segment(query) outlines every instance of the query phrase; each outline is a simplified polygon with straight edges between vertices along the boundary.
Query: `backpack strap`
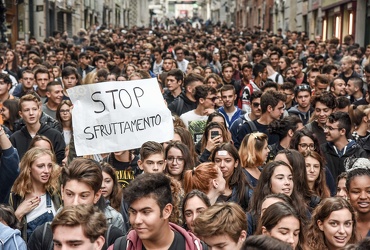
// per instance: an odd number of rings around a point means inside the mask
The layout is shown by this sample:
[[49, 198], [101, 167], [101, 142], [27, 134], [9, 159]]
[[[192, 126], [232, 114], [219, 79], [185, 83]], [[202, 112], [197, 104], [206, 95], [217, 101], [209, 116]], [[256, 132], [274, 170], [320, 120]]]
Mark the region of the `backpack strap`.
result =
[[[43, 229], [43, 230], [41, 242], [41, 246], [43, 249], [45, 240], [46, 233], [48, 229], [48, 228], [51, 224], [51, 222], [46, 222], [45, 224], [44, 222]], [[52, 242], [50, 242], [46, 249], [51, 250], [54, 248], [51, 246], [53, 246]]]
[[112, 224], [110, 224], [107, 230], [105, 240], [106, 247], [108, 250], [109, 244], [109, 239], [110, 233], [112, 226]]
[[258, 130], [254, 122], [252, 121], [246, 121], [246, 124], [247, 122], [252, 132], [253, 133], [258, 132]]
[[121, 237], [120, 237], [115, 240], [113, 250], [126, 250], [127, 244], [126, 245], [127, 240], [127, 236], [123, 236]]
[[178, 104], [176, 108], [176, 115], [180, 116], [179, 117], [181, 116], [180, 112], [182, 111], [184, 105], [184, 101], [179, 95], [178, 100]]

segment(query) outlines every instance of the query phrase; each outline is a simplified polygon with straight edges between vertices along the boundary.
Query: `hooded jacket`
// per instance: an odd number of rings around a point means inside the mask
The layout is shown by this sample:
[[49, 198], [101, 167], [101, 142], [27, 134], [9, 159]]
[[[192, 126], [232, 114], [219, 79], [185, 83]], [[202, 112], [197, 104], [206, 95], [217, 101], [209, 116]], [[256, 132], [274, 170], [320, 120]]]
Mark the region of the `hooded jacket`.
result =
[[310, 119], [314, 111], [313, 107], [309, 107], [311, 108], [306, 112], [302, 112], [298, 109], [298, 105], [291, 107], [288, 111], [289, 115], [297, 115], [301, 120], [304, 126], [305, 125], [306, 125]]
[[[200, 240], [192, 233], [187, 231], [181, 227], [175, 224], [170, 222], [169, 225], [171, 229], [172, 230], [179, 233], [184, 237], [185, 243], [185, 249], [188, 250], [202, 250], [204, 249], [202, 244]], [[126, 249], [129, 250], [141, 250], [143, 246], [141, 239], [138, 236], [135, 230], [131, 230], [126, 237], [127, 239], [125, 245], [126, 243]], [[115, 243], [115, 244], [119, 244], [122, 239], [122, 237], [118, 239], [117, 239]], [[108, 248], [108, 250], [112, 250], [114, 249], [114, 245], [113, 245]]]
[[1, 223], [0, 224], [0, 250], [27, 250], [27, 246], [21, 236], [21, 232], [17, 229], [13, 229]]
[[[45, 124], [41, 124], [40, 129], [36, 134], [46, 136], [52, 142], [54, 151], [56, 156], [57, 164], [61, 164], [65, 156], [65, 149], [66, 145], [62, 134], [58, 131]], [[13, 146], [18, 150], [19, 158], [21, 159], [28, 149], [31, 142], [32, 138], [28, 131], [26, 125], [18, 131], [12, 134], [10, 140]]]

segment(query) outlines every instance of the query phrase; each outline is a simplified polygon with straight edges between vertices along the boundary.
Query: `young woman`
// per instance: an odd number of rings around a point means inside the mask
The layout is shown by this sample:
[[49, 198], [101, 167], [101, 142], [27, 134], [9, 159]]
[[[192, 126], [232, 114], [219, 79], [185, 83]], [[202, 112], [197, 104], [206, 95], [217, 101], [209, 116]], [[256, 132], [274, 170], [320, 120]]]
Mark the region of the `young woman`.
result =
[[240, 158], [237, 149], [230, 143], [223, 143], [215, 148], [212, 153], [210, 160], [215, 163], [220, 169], [226, 182], [225, 193], [219, 197], [218, 201], [234, 202], [238, 204], [246, 211], [248, 210], [249, 201], [252, 196], [252, 189], [248, 182], [240, 164]]
[[341, 197], [345, 199], [348, 199], [348, 191], [346, 187], [347, 174], [346, 172], [342, 172], [337, 178], [337, 188], [336, 197]]
[[239, 153], [242, 167], [245, 169], [244, 173], [246, 174], [248, 182], [250, 183], [252, 187], [256, 187], [259, 178], [261, 174], [261, 170], [260, 167], [266, 162], [268, 155], [270, 151], [268, 147], [267, 135], [263, 133], [258, 132], [256, 133], [252, 133], [244, 137], [244, 138], [239, 149]]
[[122, 196], [122, 189], [118, 183], [115, 171], [115, 169], [107, 163], [105, 162], [101, 162], [103, 178], [102, 186], [101, 191], [102, 189], [102, 195], [105, 199], [108, 205], [109, 205], [115, 209], [119, 212], [120, 212]]
[[211, 206], [209, 199], [206, 194], [196, 189], [191, 191], [183, 198], [182, 212], [184, 224], [185, 229], [187, 229], [193, 232], [194, 228], [193, 223], [197, 216], [209, 207]]
[[167, 146], [165, 152], [165, 156], [167, 164], [165, 171], [167, 174], [175, 179], [183, 186], [183, 180], [185, 171], [190, 170], [194, 168], [194, 163], [189, 150], [187, 146], [181, 142], [177, 141], [171, 141]]
[[347, 244], [356, 243], [356, 218], [354, 210], [347, 200], [338, 197], [334, 197], [323, 200], [314, 211], [307, 233], [307, 245], [308, 249], [322, 249], [339, 250], [344, 248]]
[[11, 50], [7, 50], [5, 54], [6, 60], [6, 66], [5, 70], [15, 77], [18, 81], [21, 77], [21, 70], [18, 63], [18, 55], [15, 51]]
[[356, 141], [369, 135], [368, 129], [368, 125], [369, 121], [367, 116], [370, 111], [370, 106], [368, 105], [362, 105], [358, 106], [354, 105], [349, 106], [349, 114], [351, 119], [352, 125], [352, 136]]
[[265, 211], [261, 218], [256, 234], [260, 234], [267, 235], [271, 237], [276, 238], [284, 242], [286, 242], [294, 249], [303, 249], [304, 239], [304, 230], [302, 222], [298, 212], [293, 207], [286, 203], [282, 202], [277, 202], [277, 203], [270, 205]]
[[283, 73], [286, 69], [290, 67], [291, 60], [287, 57], [285, 56], [281, 56], [283, 57], [280, 57], [278, 65], [279, 65], [279, 73], [282, 74], [283, 74]]
[[130, 63], [130, 64], [127, 65], [125, 71], [126, 76], [129, 77], [131, 77], [129, 76], [138, 70], [138, 68], [136, 66]]
[[1, 114], [3, 122], [3, 125], [7, 127], [11, 132], [15, 132], [14, 130], [15, 126], [14, 125], [17, 120], [20, 119], [19, 110], [19, 104], [18, 106], [19, 101], [15, 99], [8, 99], [3, 102], [3, 106], [1, 110]]
[[197, 165], [199, 161], [199, 157], [196, 152], [195, 147], [191, 133], [186, 129], [182, 127], [175, 127], [174, 130], [174, 136], [173, 141], [179, 141], [185, 144], [188, 148], [193, 159], [194, 164], [196, 164]]
[[35, 135], [33, 139], [31, 141], [29, 147], [29, 149], [34, 148], [36, 147], [45, 149], [49, 150], [54, 153], [53, 145], [51, 141], [46, 136], [40, 135]]
[[63, 135], [66, 145], [69, 145], [70, 141], [72, 137], [72, 106], [73, 106], [70, 100], [64, 100], [58, 105], [56, 113], [56, 118], [61, 125], [63, 130]]
[[192, 170], [185, 171], [184, 182], [184, 189], [186, 194], [195, 189], [197, 189], [205, 193], [209, 199], [211, 204], [215, 204], [219, 196], [223, 194], [226, 186], [226, 182], [220, 169], [212, 162], [206, 162], [208, 163], [203, 163], [198, 166]]
[[22, 231], [22, 236], [26, 242], [37, 226], [52, 220], [56, 212], [59, 208], [61, 204], [60, 196], [58, 192], [58, 184], [59, 168], [56, 164], [54, 154], [49, 150], [35, 147], [27, 151], [20, 162], [20, 173], [13, 185], [10, 197], [9, 203], [15, 211], [15, 214], [18, 220], [22, 222], [23, 226]]
[[330, 197], [330, 192], [326, 184], [325, 172], [323, 164], [324, 160], [322, 156], [318, 153], [314, 151], [307, 151], [304, 156], [305, 158], [306, 170], [308, 185], [312, 193], [318, 196], [322, 199]]
[[223, 84], [222, 78], [218, 75], [214, 73], [212, 73], [207, 76], [206, 76], [204, 80], [204, 84], [209, 85], [217, 89], [219, 89]]
[[230, 138], [228, 133], [223, 125], [217, 122], [210, 122], [205, 128], [201, 141], [201, 147], [200, 152], [202, 152], [200, 158], [200, 162], [207, 162], [214, 148], [224, 142], [229, 142]]
[[370, 160], [365, 158], [358, 158], [352, 163], [350, 168], [347, 168], [347, 178], [346, 187], [348, 191], [348, 196], [349, 200], [357, 215], [356, 225], [355, 227], [358, 238], [360, 240], [370, 236], [370, 171]]

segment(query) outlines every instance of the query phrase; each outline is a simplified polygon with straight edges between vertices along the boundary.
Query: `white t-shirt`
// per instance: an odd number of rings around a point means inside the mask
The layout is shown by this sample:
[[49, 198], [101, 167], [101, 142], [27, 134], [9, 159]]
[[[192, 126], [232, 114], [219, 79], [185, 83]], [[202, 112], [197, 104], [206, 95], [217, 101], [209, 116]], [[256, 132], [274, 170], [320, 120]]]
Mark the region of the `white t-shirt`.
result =
[[184, 123], [187, 128], [193, 136], [193, 138], [194, 142], [198, 142], [201, 138], [205, 128], [208, 117], [207, 115], [203, 116], [197, 115], [195, 112], [195, 110], [191, 110], [181, 115], [180, 118]]

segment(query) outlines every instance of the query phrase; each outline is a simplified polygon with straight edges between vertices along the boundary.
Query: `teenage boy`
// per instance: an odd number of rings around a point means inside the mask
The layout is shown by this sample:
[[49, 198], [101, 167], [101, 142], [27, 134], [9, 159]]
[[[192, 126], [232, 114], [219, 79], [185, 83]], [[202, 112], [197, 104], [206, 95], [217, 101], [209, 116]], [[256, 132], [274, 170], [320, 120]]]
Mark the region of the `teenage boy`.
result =
[[19, 104], [19, 114], [24, 121], [26, 125], [11, 135], [10, 139], [13, 145], [18, 151], [19, 157], [22, 158], [25, 153], [28, 149], [31, 141], [33, 137], [37, 134], [46, 136], [52, 143], [56, 158], [58, 164], [61, 164], [65, 156], [65, 148], [66, 146], [62, 134], [58, 131], [45, 124], [40, 124], [40, 119], [41, 111], [40, 102], [38, 98], [31, 94], [27, 94], [20, 99]]
[[169, 218], [173, 210], [171, 186], [171, 180], [162, 173], [152, 174], [154, 173], [146, 173], [133, 180], [123, 192], [123, 199], [128, 203], [129, 218], [132, 230], [127, 235], [116, 240], [114, 245], [110, 246], [108, 250], [121, 249], [139, 250], [146, 249], [167, 249], [171, 250], [194, 249], [205, 249], [198, 238], [178, 225], [169, 222]]
[[104, 246], [105, 240], [104, 236], [107, 230], [107, 223], [104, 214], [92, 205], [81, 205], [77, 206], [71, 206], [63, 208], [55, 217], [51, 223], [51, 227], [53, 234], [54, 250], [63, 249], [70, 249], [78, 247], [78, 249], [100, 249]]
[[184, 73], [179, 69], [173, 69], [168, 72], [165, 82], [166, 80], [166, 86], [168, 90], [163, 95], [164, 98], [167, 103], [167, 105], [171, 104], [181, 93], [184, 80]]
[[162, 52], [163, 52], [161, 48], [157, 47], [153, 49], [154, 59], [155, 59], [152, 66], [153, 72], [154, 74], [158, 75], [162, 73], [162, 64], [163, 66]]
[[82, 78], [83, 79], [85, 78], [87, 74], [94, 70], [94, 67], [90, 65], [91, 61], [91, 57], [84, 52], [82, 52], [78, 57], [78, 65], [77, 69], [79, 74]]
[[363, 80], [359, 77], [353, 77], [348, 80], [345, 90], [346, 88], [346, 92], [350, 97], [350, 99], [351, 103], [362, 100], [364, 98], [363, 91], [363, 87], [364, 83]]
[[38, 67], [35, 72], [34, 74], [37, 86], [36, 92], [39, 96], [41, 100], [42, 103], [45, 103], [47, 96], [46, 91], [47, 93], [47, 87], [48, 83], [52, 81], [53, 79], [50, 78], [50, 75], [48, 69], [44, 67]]
[[280, 90], [281, 92], [286, 95], [285, 108], [287, 110], [289, 110], [293, 105], [293, 101], [295, 96], [294, 95], [294, 84], [290, 82], [285, 82], [281, 85]]
[[218, 110], [224, 117], [225, 118], [227, 127], [230, 128], [234, 121], [240, 117], [244, 112], [238, 107], [234, 105], [235, 101], [237, 97], [235, 89], [232, 85], [223, 85], [221, 89], [220, 88], [221, 98], [222, 99], [224, 106], [218, 109]]
[[152, 141], [147, 141], [141, 146], [140, 151], [140, 158], [138, 161], [139, 168], [145, 173], [162, 173], [164, 170], [166, 166], [164, 149], [162, 145], [156, 142]]
[[322, 74], [318, 74], [314, 82], [314, 89], [313, 91], [315, 95], [319, 94], [324, 91], [328, 90], [329, 86], [329, 79], [326, 75]]
[[[236, 93], [239, 93], [241, 89], [241, 87], [240, 80], [237, 80], [237, 81], [233, 79], [233, 76], [236, 69], [234, 68], [232, 63], [230, 62], [226, 62], [222, 64], [222, 78], [224, 85], [231, 85], [235, 87]], [[234, 102], [236, 106], [238, 104], [238, 100], [236, 98]]]
[[181, 71], [185, 73], [188, 65], [189, 61], [185, 59], [185, 57], [184, 50], [182, 46], [176, 46], [174, 49], [175, 54], [176, 56], [176, 60], [178, 67]]
[[[110, 206], [106, 206], [104, 198], [102, 195], [101, 184], [102, 186], [103, 176], [100, 164], [93, 160], [81, 158], [76, 158], [67, 167], [63, 167], [61, 173], [61, 197], [63, 202], [63, 206], [66, 207], [81, 205], [94, 205], [103, 211], [107, 223], [112, 226], [108, 236], [108, 246], [114, 242], [119, 237], [125, 234], [128, 229], [128, 218], [122, 219], [122, 215]], [[45, 224], [36, 228], [32, 234], [27, 244], [29, 250], [36, 250], [43, 249], [47, 250], [52, 249], [52, 244], [53, 236], [50, 224]]]
[[327, 120], [328, 118], [337, 107], [337, 102], [335, 96], [330, 92], [325, 91], [318, 95], [314, 96], [311, 102], [315, 112], [316, 118], [315, 120], [309, 123], [305, 126], [308, 130], [315, 134], [317, 139], [318, 139], [320, 145], [326, 142], [326, 136], [324, 130], [325, 125], [326, 127]]
[[[194, 220], [194, 231], [197, 236], [202, 238], [203, 241], [212, 249], [227, 249], [240, 250], [247, 236], [247, 221], [246, 214], [240, 206], [232, 202], [228, 202], [226, 203], [217, 203], [204, 211]], [[227, 246], [227, 248], [223, 248], [222, 246]]]
[[15, 88], [13, 92], [13, 95], [16, 97], [20, 98], [24, 95], [34, 92], [35, 79], [34, 74], [31, 70], [24, 70], [22, 73], [22, 84], [18, 84]]
[[261, 113], [262, 111], [261, 117], [253, 121], [255, 129], [254, 130], [248, 122], [243, 124], [238, 132], [236, 139], [234, 142], [235, 147], [239, 148], [242, 141], [245, 136], [253, 132], [261, 132], [267, 134], [269, 138], [267, 143], [270, 145], [275, 143], [279, 140], [277, 136], [270, 135], [268, 131], [268, 127], [271, 122], [275, 120], [279, 120], [282, 115], [283, 115], [284, 111], [284, 105], [286, 98], [285, 94], [275, 91], [267, 91], [262, 94], [260, 103], [261, 107]]
[[150, 59], [148, 58], [145, 58], [141, 59], [139, 63], [140, 63], [140, 65], [141, 69], [148, 73], [152, 78], [154, 78], [157, 76], [149, 69], [151, 68]]
[[53, 81], [49, 83], [48, 82], [46, 89], [47, 90], [46, 94], [47, 98], [47, 102], [43, 103], [42, 106], [42, 111], [53, 118], [54, 119], [56, 119], [56, 112], [59, 105], [62, 102], [63, 98], [63, 89], [62, 84], [58, 81]]
[[295, 88], [295, 100], [298, 104], [292, 107], [288, 110], [289, 115], [297, 115], [302, 121], [303, 125], [306, 125], [311, 117], [314, 111], [310, 104], [311, 94], [311, 89], [308, 85], [304, 84], [300, 85]]
[[322, 152], [326, 159], [327, 166], [332, 174], [335, 180], [337, 179], [338, 175], [345, 171], [344, 164], [345, 159], [349, 157], [360, 158], [366, 158], [366, 152], [353, 140], [348, 140], [351, 132], [351, 120], [349, 114], [342, 112], [338, 111], [331, 114], [328, 118], [324, 129], [326, 136], [327, 143], [322, 144], [321, 147]]

